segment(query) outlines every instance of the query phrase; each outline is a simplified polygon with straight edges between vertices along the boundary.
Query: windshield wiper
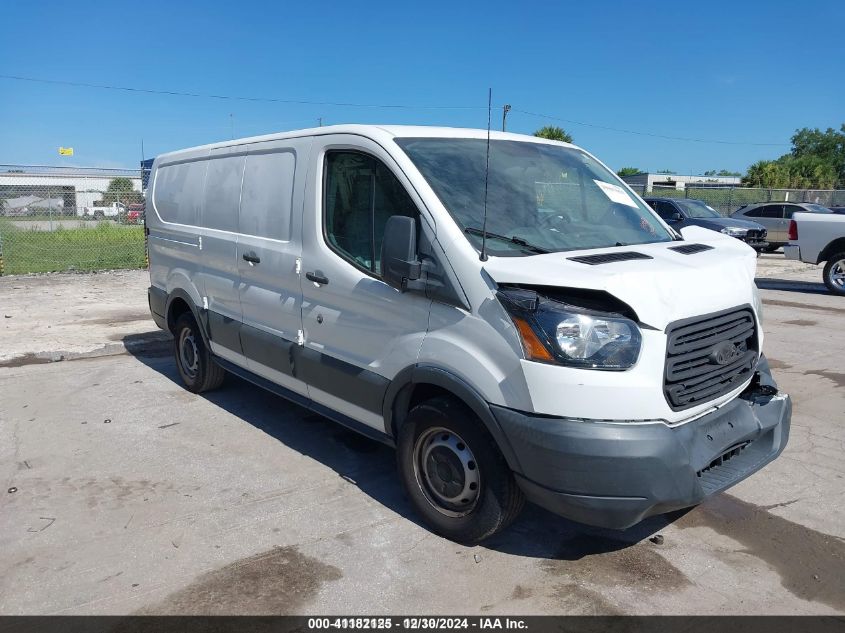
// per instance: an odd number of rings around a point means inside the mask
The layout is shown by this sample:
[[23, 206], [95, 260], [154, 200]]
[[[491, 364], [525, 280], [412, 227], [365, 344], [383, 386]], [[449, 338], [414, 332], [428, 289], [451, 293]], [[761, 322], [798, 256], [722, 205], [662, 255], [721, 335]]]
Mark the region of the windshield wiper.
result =
[[[518, 245], [526, 249], [536, 253], [549, 253], [549, 250], [532, 244], [521, 238], [514, 236], [510, 237], [486, 231], [487, 238], [497, 239], [499, 240]], [[466, 227], [465, 233], [482, 236], [486, 233], [481, 229], [473, 227]]]

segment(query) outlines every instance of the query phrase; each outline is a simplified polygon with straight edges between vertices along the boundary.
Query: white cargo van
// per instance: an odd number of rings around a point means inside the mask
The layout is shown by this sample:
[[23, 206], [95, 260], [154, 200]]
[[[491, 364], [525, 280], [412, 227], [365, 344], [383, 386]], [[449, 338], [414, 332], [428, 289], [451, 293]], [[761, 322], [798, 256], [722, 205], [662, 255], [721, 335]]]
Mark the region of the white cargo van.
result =
[[486, 130], [349, 125], [234, 140], [158, 156], [147, 193], [151, 312], [159, 326], [173, 332], [177, 367], [188, 390], [202, 392], [218, 386], [229, 371], [396, 448], [400, 478], [418, 512], [436, 532], [461, 542], [476, 542], [505, 527], [520, 511], [524, 498], [579, 522], [622, 529], [652, 515], [691, 506], [747, 477], [779, 455], [788, 440], [791, 400], [777, 389], [762, 351], [761, 304], [754, 284], [755, 250], [729, 236], [693, 226], [676, 233], [600, 161], [573, 145], [514, 134], [493, 133], [488, 145]]

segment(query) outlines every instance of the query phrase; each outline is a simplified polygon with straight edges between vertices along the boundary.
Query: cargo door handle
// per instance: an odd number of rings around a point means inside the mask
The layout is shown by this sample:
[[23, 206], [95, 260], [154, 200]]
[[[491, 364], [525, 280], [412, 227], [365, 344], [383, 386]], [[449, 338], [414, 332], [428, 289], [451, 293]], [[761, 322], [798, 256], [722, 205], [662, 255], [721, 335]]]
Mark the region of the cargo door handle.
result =
[[329, 279], [322, 274], [318, 272], [306, 272], [306, 278], [311, 281], [320, 284], [324, 285], [329, 283]]
[[242, 255], [243, 259], [251, 264], [256, 264], [261, 262], [260, 258], [255, 253], [251, 251]]

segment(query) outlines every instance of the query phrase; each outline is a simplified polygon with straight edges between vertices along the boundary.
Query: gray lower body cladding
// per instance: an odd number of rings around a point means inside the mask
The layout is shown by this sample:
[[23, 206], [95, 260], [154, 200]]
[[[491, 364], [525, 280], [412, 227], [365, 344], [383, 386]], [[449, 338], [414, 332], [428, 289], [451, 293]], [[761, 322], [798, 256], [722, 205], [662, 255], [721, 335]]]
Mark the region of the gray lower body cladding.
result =
[[[789, 396], [749, 394], [691, 422], [674, 427], [659, 423], [611, 423], [535, 416], [495, 406], [490, 407], [518, 461], [517, 478], [528, 499], [553, 512], [581, 523], [616, 529], [628, 528], [647, 517], [695, 505], [711, 494], [724, 490], [752, 474], [777, 457], [788, 441], [792, 407]], [[764, 360], [760, 367], [762, 385], [773, 385]]]

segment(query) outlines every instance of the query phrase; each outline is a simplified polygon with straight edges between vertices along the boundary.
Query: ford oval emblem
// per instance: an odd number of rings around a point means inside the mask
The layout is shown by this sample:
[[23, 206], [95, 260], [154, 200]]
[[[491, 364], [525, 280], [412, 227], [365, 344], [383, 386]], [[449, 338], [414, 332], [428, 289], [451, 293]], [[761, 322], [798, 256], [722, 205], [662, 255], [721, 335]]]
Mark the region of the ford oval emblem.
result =
[[739, 358], [742, 352], [735, 344], [730, 341], [723, 341], [712, 348], [708, 357], [711, 364], [726, 365]]

